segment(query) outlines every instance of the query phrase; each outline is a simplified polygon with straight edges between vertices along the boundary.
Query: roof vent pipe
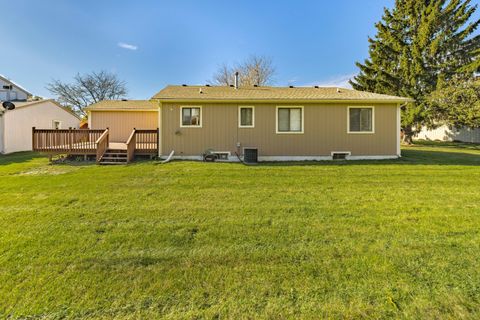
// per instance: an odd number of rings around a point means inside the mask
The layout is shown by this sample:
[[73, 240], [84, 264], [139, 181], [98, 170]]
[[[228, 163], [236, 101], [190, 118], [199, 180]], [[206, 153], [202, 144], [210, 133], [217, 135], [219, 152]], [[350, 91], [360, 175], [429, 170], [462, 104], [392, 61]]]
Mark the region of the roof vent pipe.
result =
[[234, 85], [235, 89], [238, 89], [239, 81], [239, 73], [240, 72], [236, 71], [234, 77]]

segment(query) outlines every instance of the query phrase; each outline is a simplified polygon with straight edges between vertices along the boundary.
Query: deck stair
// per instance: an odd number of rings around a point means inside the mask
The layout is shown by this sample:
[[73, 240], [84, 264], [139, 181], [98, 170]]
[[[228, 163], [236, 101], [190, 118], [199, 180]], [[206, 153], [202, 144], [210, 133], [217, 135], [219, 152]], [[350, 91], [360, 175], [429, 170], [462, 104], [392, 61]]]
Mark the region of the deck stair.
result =
[[101, 158], [99, 162], [100, 165], [113, 165], [126, 164], [128, 163], [127, 158], [127, 150], [123, 149], [111, 149], [109, 148]]

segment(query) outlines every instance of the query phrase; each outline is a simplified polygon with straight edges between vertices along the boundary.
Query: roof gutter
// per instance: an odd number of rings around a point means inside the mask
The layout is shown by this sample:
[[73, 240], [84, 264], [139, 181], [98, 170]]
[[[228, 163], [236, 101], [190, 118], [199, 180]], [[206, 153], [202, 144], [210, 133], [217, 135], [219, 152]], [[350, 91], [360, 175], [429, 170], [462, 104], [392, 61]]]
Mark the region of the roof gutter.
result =
[[401, 99], [382, 100], [368, 99], [340, 99], [318, 100], [302, 100], [300, 99], [296, 100], [292, 99], [290, 100], [256, 99], [197, 99], [193, 98], [189, 99], [174, 99], [156, 98], [152, 98], [152, 100], [156, 100], [162, 103], [190, 103], [194, 102], [197, 103], [201, 102], [206, 103], [269, 103], [306, 103], [304, 104], [313, 103], [379, 103], [396, 104], [401, 103], [405, 104], [409, 102], [413, 102], [414, 100], [409, 98]]

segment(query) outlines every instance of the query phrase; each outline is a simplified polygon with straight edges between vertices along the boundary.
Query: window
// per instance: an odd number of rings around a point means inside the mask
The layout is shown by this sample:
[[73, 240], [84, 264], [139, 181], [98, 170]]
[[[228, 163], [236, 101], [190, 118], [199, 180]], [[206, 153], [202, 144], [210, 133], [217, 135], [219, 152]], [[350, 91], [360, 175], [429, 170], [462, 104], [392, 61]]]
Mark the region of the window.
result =
[[53, 129], [61, 129], [61, 121], [55, 120], [53, 120], [52, 125]]
[[374, 133], [374, 107], [348, 107], [348, 133]]
[[254, 107], [252, 106], [243, 106], [239, 107], [239, 127], [242, 128], [253, 128], [254, 126]]
[[277, 107], [277, 133], [303, 133], [303, 107]]
[[202, 123], [201, 122], [201, 107], [195, 106], [197, 107], [193, 107], [187, 106], [189, 107], [181, 107], [181, 127], [201, 127]]

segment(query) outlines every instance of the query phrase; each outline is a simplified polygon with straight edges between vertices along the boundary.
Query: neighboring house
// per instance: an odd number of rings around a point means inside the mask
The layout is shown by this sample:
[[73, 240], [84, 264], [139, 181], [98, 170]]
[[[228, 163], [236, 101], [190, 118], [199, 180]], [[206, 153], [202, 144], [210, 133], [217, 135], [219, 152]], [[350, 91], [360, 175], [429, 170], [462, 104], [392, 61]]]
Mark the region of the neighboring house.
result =
[[80, 120], [76, 114], [69, 110], [63, 107], [53, 100], [39, 100], [37, 101], [27, 101], [23, 102], [15, 101], [15, 109], [7, 111], [0, 111], [0, 153], [7, 153], [32, 150], [32, 127], [54, 129], [59, 129], [78, 128]]
[[225, 159], [236, 160], [235, 152], [242, 156], [245, 148], [257, 148], [259, 161], [290, 160], [327, 160], [343, 154], [348, 159], [379, 159], [396, 158], [400, 156], [400, 106], [411, 100], [407, 98], [377, 94], [346, 89], [319, 87], [256, 87], [184, 86], [168, 86], [153, 96], [150, 101], [103, 101], [88, 107], [90, 129], [109, 129], [110, 141], [124, 143], [129, 140], [133, 129], [149, 129], [158, 128], [158, 155], [167, 155], [174, 150], [177, 159], [202, 159], [202, 154], [209, 150], [222, 155]]
[[0, 101], [25, 101], [33, 95], [14, 82], [1, 75], [0, 76]]
[[480, 143], [480, 128], [472, 128], [464, 127], [458, 128], [453, 126], [443, 125], [437, 128], [433, 129], [428, 129], [424, 126], [422, 129], [417, 135], [412, 138], [415, 140], [421, 140], [444, 141], [455, 141], [471, 143]]

